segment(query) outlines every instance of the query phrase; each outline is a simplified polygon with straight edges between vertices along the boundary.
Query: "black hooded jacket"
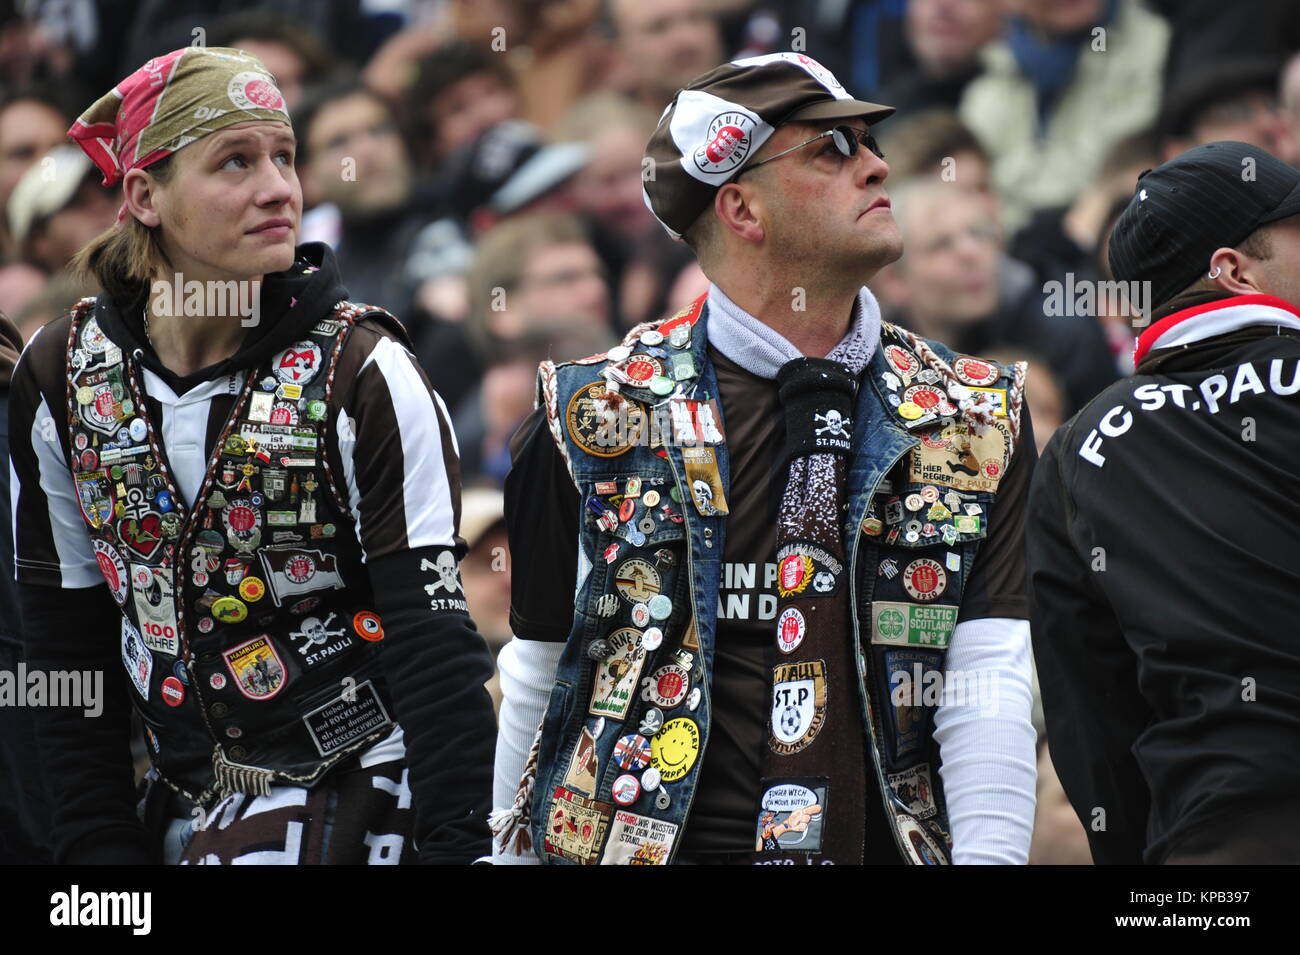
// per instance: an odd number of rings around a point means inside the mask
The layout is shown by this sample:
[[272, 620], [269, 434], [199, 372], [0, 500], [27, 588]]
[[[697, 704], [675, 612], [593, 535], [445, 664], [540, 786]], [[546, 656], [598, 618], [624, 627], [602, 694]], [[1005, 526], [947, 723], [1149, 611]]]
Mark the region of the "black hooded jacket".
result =
[[1294, 634], [1300, 611], [1300, 564], [1294, 559], [1300, 530], [1300, 329], [1285, 327], [1291, 307], [1266, 312], [1238, 297], [1203, 306], [1223, 317], [1231, 307], [1251, 323], [1198, 339], [1149, 352], [1133, 378], [1112, 384], [1060, 430], [1047, 445], [1035, 473], [1026, 530], [1034, 644], [1052, 759], [1099, 863], [1154, 864], [1171, 861], [1300, 862], [1300, 761], [1300, 652]]

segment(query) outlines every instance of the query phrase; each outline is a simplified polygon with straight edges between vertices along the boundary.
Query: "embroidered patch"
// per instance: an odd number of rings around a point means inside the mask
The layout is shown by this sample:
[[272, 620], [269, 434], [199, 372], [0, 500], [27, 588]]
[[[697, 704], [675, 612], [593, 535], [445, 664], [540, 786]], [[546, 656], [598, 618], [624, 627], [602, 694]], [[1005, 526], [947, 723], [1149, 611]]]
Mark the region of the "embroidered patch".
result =
[[599, 761], [596, 749], [596, 737], [585, 725], [581, 730], [580, 737], [564, 779], [564, 786], [571, 790], [583, 793], [589, 796], [594, 795], [599, 768]]
[[943, 566], [933, 559], [921, 558], [911, 562], [903, 572], [903, 585], [908, 594], [918, 601], [927, 602], [935, 600], [943, 594], [947, 587], [947, 573]]
[[580, 864], [594, 864], [608, 827], [613, 808], [611, 804], [590, 800], [561, 786], [557, 786], [552, 797], [545, 829], [543, 849], [547, 852]]
[[812, 543], [795, 541], [784, 546], [777, 553], [778, 570], [777, 579], [778, 594], [783, 598], [799, 596], [812, 597], [833, 595], [838, 592], [843, 575], [843, 564], [825, 548]]
[[624, 561], [616, 570], [614, 580], [617, 591], [624, 599], [633, 604], [647, 601], [652, 597], [660, 593], [662, 583], [660, 574], [651, 563], [638, 557]]
[[793, 652], [802, 642], [806, 634], [806, 622], [802, 613], [796, 607], [787, 607], [780, 615], [777, 626], [777, 645], [780, 652], [788, 654]]
[[277, 608], [289, 600], [304, 594], [328, 588], [341, 589], [345, 584], [337, 570], [336, 555], [326, 554], [319, 550], [310, 550], [290, 546], [286, 547], [264, 547], [258, 552], [265, 571], [264, 576]]
[[608, 840], [600, 861], [601, 865], [667, 865], [679, 829], [678, 825], [620, 809], [615, 811]]
[[228, 650], [222, 654], [240, 692], [249, 699], [265, 700], [275, 697], [283, 688], [286, 678], [285, 667], [268, 638], [261, 635]]
[[827, 688], [825, 663], [821, 659], [777, 665], [773, 670], [773, 686], [770, 721], [769, 748], [781, 755], [790, 755], [804, 749], [814, 740], [825, 721]]
[[143, 699], [148, 700], [153, 663], [153, 659], [148, 650], [139, 631], [127, 618], [123, 616], [121, 630], [121, 654], [123, 664], [135, 688]]
[[92, 546], [100, 570], [116, 603], [121, 607], [125, 604], [129, 589], [129, 582], [126, 565], [116, 550], [109, 543], [97, 538], [92, 540]]
[[611, 458], [624, 454], [633, 446], [641, 443], [648, 418], [642, 405], [619, 395], [610, 395], [604, 382], [594, 382], [580, 388], [571, 398], [565, 410], [564, 421], [570, 437], [581, 450], [596, 457]]
[[955, 605], [931, 605], [927, 606], [891, 601], [873, 601], [871, 610], [872, 628], [871, 643], [878, 644], [946, 648], [956, 624], [959, 608]]
[[133, 564], [131, 568], [132, 594], [145, 644], [152, 650], [175, 656], [179, 653], [179, 642], [175, 610], [172, 568]]
[[997, 367], [991, 363], [974, 358], [963, 356], [955, 359], [952, 368], [957, 377], [965, 384], [971, 386], [985, 386], [993, 384], [998, 378], [1000, 373]]
[[994, 418], [992, 425], [985, 429], [983, 434], [975, 434], [965, 423], [934, 429], [923, 434], [921, 445], [907, 455], [907, 481], [949, 487], [964, 491], [996, 492], [1008, 462], [1012, 442], [1006, 420]]
[[895, 650], [884, 652], [885, 675], [890, 691], [890, 705], [884, 708], [889, 717], [895, 758], [900, 758], [920, 748], [924, 741], [923, 730], [929, 711], [918, 703], [912, 688], [916, 682], [924, 681], [926, 672], [941, 673], [942, 657], [939, 653], [927, 651]]
[[344, 621], [336, 619], [338, 615], [331, 611], [324, 620], [314, 616], [303, 617], [299, 622], [297, 631], [291, 631], [288, 635], [301, 657], [304, 664], [310, 668], [352, 647], [355, 642]]
[[638, 684], [638, 679], [647, 654], [640, 644], [641, 632], [633, 628], [623, 628], [612, 633], [607, 639], [611, 652], [598, 663], [589, 711], [592, 715], [624, 718]]
[[994, 388], [972, 387], [970, 389], [974, 398], [978, 401], [982, 398], [991, 409], [993, 415], [1005, 418], [1008, 414], [1008, 401], [1007, 388]]
[[821, 850], [828, 787], [826, 778], [768, 778], [762, 780], [762, 794], [757, 826], [755, 851], [760, 853], [790, 850], [814, 852]]
[[92, 528], [97, 529], [113, 517], [115, 497], [112, 485], [105, 470], [101, 469], [76, 474], [76, 484], [79, 501], [84, 518]]
[[322, 353], [319, 345], [309, 339], [295, 343], [277, 354], [272, 360], [271, 367], [279, 381], [289, 384], [302, 385], [310, 381], [320, 369], [322, 361]]
[[928, 819], [936, 815], [938, 810], [934, 800], [930, 766], [927, 762], [904, 771], [890, 774], [886, 777], [893, 797], [897, 803], [918, 819]]
[[710, 517], [720, 514], [728, 514], [729, 510], [723, 489], [715, 452], [712, 447], [682, 448], [683, 461], [691, 497], [697, 511], [701, 516]]
[[904, 846], [914, 864], [933, 865], [944, 865], [949, 864], [946, 852], [940, 849], [935, 839], [917, 822], [909, 817], [900, 816], [895, 819], [903, 838]]
[[889, 363], [898, 373], [906, 378], [913, 376], [919, 371], [920, 367], [919, 359], [901, 346], [892, 344], [885, 347], [884, 352]]

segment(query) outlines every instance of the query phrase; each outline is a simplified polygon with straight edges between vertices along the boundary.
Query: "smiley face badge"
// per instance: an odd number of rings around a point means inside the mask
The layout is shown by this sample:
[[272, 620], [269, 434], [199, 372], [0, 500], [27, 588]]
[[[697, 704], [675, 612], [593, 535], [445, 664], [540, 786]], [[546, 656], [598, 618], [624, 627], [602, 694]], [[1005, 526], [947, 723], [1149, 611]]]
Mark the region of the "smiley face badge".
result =
[[695, 764], [700, 751], [700, 734], [698, 725], [692, 719], [680, 717], [668, 720], [651, 740], [651, 765], [659, 771], [661, 781], [667, 783], [677, 781], [685, 777]]

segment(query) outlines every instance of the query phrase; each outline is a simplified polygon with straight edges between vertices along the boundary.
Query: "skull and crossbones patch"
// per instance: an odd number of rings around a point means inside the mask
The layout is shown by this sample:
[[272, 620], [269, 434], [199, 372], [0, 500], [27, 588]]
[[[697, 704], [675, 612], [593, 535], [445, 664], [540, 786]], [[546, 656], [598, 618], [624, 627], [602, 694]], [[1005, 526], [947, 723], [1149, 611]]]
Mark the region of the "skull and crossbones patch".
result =
[[845, 450], [849, 449], [851, 438], [851, 418], [836, 409], [829, 409], [823, 414], [813, 413], [815, 442], [818, 447], [827, 447]]

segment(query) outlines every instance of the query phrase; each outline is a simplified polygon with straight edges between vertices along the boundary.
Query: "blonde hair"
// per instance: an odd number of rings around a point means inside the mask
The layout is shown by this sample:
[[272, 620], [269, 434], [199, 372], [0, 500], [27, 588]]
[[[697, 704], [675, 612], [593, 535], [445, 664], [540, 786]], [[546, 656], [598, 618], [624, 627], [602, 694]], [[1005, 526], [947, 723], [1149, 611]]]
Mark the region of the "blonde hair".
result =
[[[170, 271], [171, 265], [160, 243], [158, 229], [148, 227], [128, 213], [126, 218], [95, 238], [75, 254], [68, 264], [68, 270], [81, 279], [96, 281], [110, 300], [126, 304], [133, 301], [147, 291], [154, 276]], [[171, 155], [149, 165], [145, 170], [157, 183], [166, 185], [174, 175]]]

